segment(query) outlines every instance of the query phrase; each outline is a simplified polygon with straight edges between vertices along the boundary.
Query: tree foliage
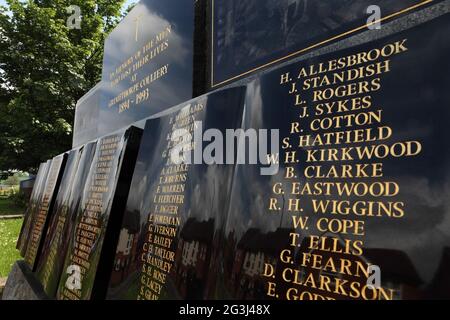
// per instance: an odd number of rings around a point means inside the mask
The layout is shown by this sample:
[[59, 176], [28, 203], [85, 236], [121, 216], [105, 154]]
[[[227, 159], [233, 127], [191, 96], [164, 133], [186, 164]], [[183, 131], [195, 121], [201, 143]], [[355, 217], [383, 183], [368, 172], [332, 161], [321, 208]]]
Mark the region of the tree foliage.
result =
[[[125, 0], [27, 0], [7, 0], [9, 11], [0, 8], [0, 171], [19, 170], [34, 172], [40, 163], [71, 148], [75, 103], [100, 80], [102, 64], [104, 39], [122, 17], [121, 10]], [[71, 14], [67, 9], [71, 4], [80, 7], [82, 15], [81, 29], [70, 29], [67, 25], [67, 21]]]

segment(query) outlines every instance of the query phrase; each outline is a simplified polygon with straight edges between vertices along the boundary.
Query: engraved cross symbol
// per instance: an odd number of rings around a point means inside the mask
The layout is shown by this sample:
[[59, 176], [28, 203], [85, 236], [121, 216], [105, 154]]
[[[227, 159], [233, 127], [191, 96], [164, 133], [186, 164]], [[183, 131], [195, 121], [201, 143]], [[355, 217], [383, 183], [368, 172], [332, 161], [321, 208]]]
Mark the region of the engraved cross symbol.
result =
[[135, 24], [136, 24], [135, 33], [135, 40], [137, 43], [138, 39], [139, 31], [140, 20], [142, 17], [142, 15], [137, 16], [134, 20]]

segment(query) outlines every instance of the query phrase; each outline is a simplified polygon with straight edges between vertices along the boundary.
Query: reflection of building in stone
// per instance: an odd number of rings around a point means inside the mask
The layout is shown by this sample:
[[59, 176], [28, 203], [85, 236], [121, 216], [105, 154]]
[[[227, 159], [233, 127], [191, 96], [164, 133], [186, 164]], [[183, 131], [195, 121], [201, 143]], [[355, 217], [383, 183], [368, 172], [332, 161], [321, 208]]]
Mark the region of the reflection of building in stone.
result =
[[264, 264], [265, 260], [264, 253], [260, 252], [256, 253], [257, 254], [250, 252], [246, 252], [245, 255], [243, 264], [243, 268], [244, 274], [250, 277], [253, 277], [262, 273], [263, 272]]
[[[403, 299], [419, 299], [423, 297], [419, 286], [423, 283], [411, 260], [406, 253], [396, 250], [367, 248], [363, 249], [363, 255], [359, 256], [315, 249], [312, 250], [308, 249], [310, 238], [305, 238], [302, 242], [300, 249], [297, 254], [296, 264], [298, 268], [300, 276], [299, 280], [303, 282], [310, 273], [317, 283], [321, 283], [321, 277], [327, 277], [331, 279], [339, 279], [339, 283], [345, 283], [339, 291], [333, 282], [328, 286], [325, 286], [326, 290], [321, 290], [317, 288], [297, 286], [298, 292], [309, 291], [307, 297], [342, 300], [343, 299], [352, 299], [350, 286], [357, 283], [360, 296], [358, 299], [373, 299], [382, 300], [388, 297], [394, 300]], [[334, 261], [336, 267], [339, 271], [335, 272], [329, 268], [313, 268], [312, 264], [302, 267], [301, 264], [303, 254], [314, 255], [320, 256], [321, 261], [329, 266], [328, 261]], [[381, 272], [381, 288], [370, 289], [367, 285], [368, 278], [367, 273], [369, 265], [375, 265], [379, 267]], [[329, 237], [325, 237], [323, 241], [329, 244], [324, 247], [331, 247], [331, 242], [333, 238], [339, 239], [339, 244], [335, 251], [344, 250], [345, 246], [344, 242], [334, 234]], [[338, 261], [342, 262], [344, 258], [346, 267], [340, 269]], [[360, 272], [355, 272], [358, 265]]]
[[208, 279], [208, 273], [213, 244], [214, 230], [214, 220], [211, 219], [207, 221], [199, 222], [194, 217], [187, 220], [180, 233], [179, 240], [176, 247], [175, 262], [173, 269], [172, 276], [180, 296], [189, 299], [203, 299], [204, 297]]
[[130, 234], [128, 229], [122, 229], [120, 233], [119, 241], [117, 251], [125, 256], [129, 256], [131, 252], [132, 244], [134, 238], [134, 234]]
[[[230, 295], [238, 299], [269, 299], [267, 292], [267, 281], [276, 283], [276, 291], [280, 299], [285, 299], [289, 289], [294, 289], [295, 297], [290, 294], [290, 298], [298, 298], [304, 291], [303, 299], [334, 299], [338, 300], [347, 299], [419, 299], [424, 298], [424, 291], [421, 287], [422, 281], [409, 256], [404, 252], [398, 250], [369, 248], [363, 250], [363, 255], [345, 254], [345, 242], [334, 234], [329, 236], [324, 234], [322, 239], [325, 243], [324, 248], [331, 248], [332, 242], [336, 247], [332, 250], [310, 249], [310, 237], [305, 237], [298, 248], [292, 252], [293, 264], [283, 261], [280, 254], [283, 250], [291, 248], [289, 235], [292, 229], [280, 229], [263, 235], [258, 229], [249, 229], [243, 236], [236, 245], [234, 233], [228, 235], [224, 249], [225, 285]], [[379, 267], [381, 272], [381, 288], [368, 287], [368, 265], [375, 265]], [[264, 276], [266, 263], [273, 267], [273, 280]], [[287, 269], [292, 270], [286, 275], [293, 275], [283, 279], [283, 272]], [[448, 259], [443, 258], [441, 269], [448, 265]], [[359, 294], [358, 298], [349, 286], [354, 285]], [[309, 263], [302, 264], [302, 261], [315, 261], [316, 265]], [[303, 255], [311, 256], [309, 260], [302, 260]], [[446, 274], [442, 271], [440, 279], [446, 278]], [[311, 285], [311, 276], [317, 286]], [[444, 283], [441, 288], [449, 287]], [[323, 262], [319, 267], [317, 261]]]
[[394, 293], [393, 299], [397, 300], [407, 300], [424, 298], [420, 287], [423, 282], [417, 272], [417, 271], [408, 255], [404, 252], [398, 250], [384, 249], [375, 249], [369, 248], [364, 250], [364, 257], [368, 260], [370, 264], [379, 266], [381, 271], [381, 286], [384, 288], [392, 289]]
[[225, 248], [225, 262], [226, 274], [229, 275], [225, 284], [230, 292], [238, 299], [267, 299], [266, 290], [266, 284], [267, 280], [262, 277], [264, 266], [267, 262], [276, 268], [282, 263], [279, 261], [280, 251], [289, 246], [289, 234], [293, 229], [284, 229], [280, 228], [273, 232], [262, 234], [260, 230], [254, 228], [248, 230], [239, 241], [234, 252], [230, 247], [235, 236], [231, 233], [228, 237], [228, 248]]
[[129, 274], [136, 269], [136, 265], [138, 260], [136, 256], [138, 248], [138, 234], [140, 230], [140, 215], [138, 211], [131, 212], [127, 211], [124, 216], [124, 223], [121, 230], [115, 258], [114, 265], [111, 277], [111, 285], [113, 286], [118, 284]]
[[[200, 250], [200, 244], [198, 241], [193, 241], [191, 242], [185, 242], [183, 247], [182, 258], [182, 265], [185, 266], [196, 266], [198, 259], [204, 260], [205, 258], [206, 248], [205, 246], [201, 246]], [[199, 252], [201, 249], [201, 251], [199, 255]]]

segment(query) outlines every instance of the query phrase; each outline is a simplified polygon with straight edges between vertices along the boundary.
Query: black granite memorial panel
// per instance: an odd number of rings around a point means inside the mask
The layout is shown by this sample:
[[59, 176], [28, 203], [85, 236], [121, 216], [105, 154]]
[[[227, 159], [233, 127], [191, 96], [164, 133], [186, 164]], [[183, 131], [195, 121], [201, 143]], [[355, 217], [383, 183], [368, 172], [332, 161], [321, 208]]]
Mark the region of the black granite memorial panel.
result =
[[128, 126], [137, 121], [155, 114], [192, 98], [193, 82], [193, 60], [194, 0], [142, 0], [136, 6], [109, 36], [105, 43], [105, 50], [102, 80], [104, 84], [100, 113], [99, 131], [101, 136], [105, 135]]
[[[170, 155], [175, 148], [174, 135], [178, 135], [180, 129], [183, 139], [192, 136], [184, 141], [188, 149], [201, 150], [202, 132], [215, 128], [225, 135], [225, 130], [240, 127], [242, 115], [244, 92], [243, 87], [219, 92], [193, 100], [177, 111], [160, 118], [148, 120], [146, 126], [127, 204], [109, 285], [108, 299], [206, 299], [215, 297], [215, 286], [219, 270], [218, 259], [220, 252], [219, 240], [225, 217], [234, 166], [215, 164], [209, 166], [205, 164], [174, 164]], [[220, 154], [226, 159], [226, 152]]]
[[42, 198], [35, 212], [30, 230], [29, 237], [30, 237], [24, 258], [30, 268], [34, 273], [42, 248], [43, 242], [43, 238], [45, 235], [47, 230], [49, 219], [52, 213], [54, 204], [58, 193], [60, 184], [64, 171], [65, 165], [67, 158], [67, 154], [62, 154], [52, 159], [49, 166], [48, 173], [45, 183], [43, 186], [43, 193]]
[[16, 248], [20, 251], [22, 256], [24, 256], [29, 237], [29, 234], [35, 212], [39, 204], [41, 197], [43, 193], [43, 183], [45, 182], [47, 175], [49, 166], [49, 162], [45, 162], [40, 164], [39, 168], [33, 188], [33, 190], [26, 210], [24, 219], [19, 236]]
[[283, 67], [249, 84], [244, 128], [280, 129], [281, 151], [272, 155], [272, 163], [279, 163], [280, 169], [275, 176], [261, 176], [258, 166], [239, 166], [236, 172], [227, 225], [225, 229], [223, 294], [220, 298], [309, 300], [346, 299], [383, 300], [404, 299], [450, 298], [450, 283], [446, 274], [450, 260], [450, 204], [448, 200], [450, 171], [448, 140], [450, 93], [450, 43], [448, 39], [450, 20], [448, 13], [438, 19], [397, 34], [350, 49]]
[[95, 154], [86, 180], [86, 184], [83, 190], [80, 204], [77, 211], [75, 225], [71, 233], [57, 294], [57, 299], [79, 300], [100, 299], [104, 298], [107, 286], [108, 277], [112, 263], [123, 214], [134, 168], [140, 141], [142, 130], [135, 127], [131, 127], [125, 131], [101, 138], [97, 143]]
[[[384, 23], [401, 15], [440, 1], [441, 0], [404, 0], [400, 1], [380, 0], [330, 0], [326, 1], [290, 0], [210, 0], [211, 16], [211, 39], [212, 61], [210, 75], [212, 88], [224, 85], [262, 69], [290, 59], [324, 45], [332, 43], [368, 29], [366, 25], [378, 21]], [[380, 8], [381, 19], [374, 18], [372, 9], [368, 14], [367, 9], [374, 4]]]
[[81, 199], [82, 192], [86, 183], [86, 179], [89, 172], [97, 143], [93, 142], [73, 151], [69, 154], [64, 175], [62, 179], [60, 190], [53, 210], [54, 212], [51, 218], [36, 272], [36, 276], [39, 280], [48, 297], [55, 298], [56, 292], [61, 275], [68, 244], [69, 236], [74, 227], [76, 216]]

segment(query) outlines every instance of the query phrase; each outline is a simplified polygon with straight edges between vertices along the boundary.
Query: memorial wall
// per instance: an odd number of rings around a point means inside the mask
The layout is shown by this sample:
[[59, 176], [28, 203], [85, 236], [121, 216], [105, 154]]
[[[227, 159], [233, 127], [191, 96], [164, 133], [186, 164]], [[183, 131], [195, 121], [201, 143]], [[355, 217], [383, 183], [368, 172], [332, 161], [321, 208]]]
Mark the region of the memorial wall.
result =
[[[219, 299], [258, 300], [377, 300], [450, 299], [450, 283], [446, 274], [450, 261], [450, 164], [446, 130], [450, 120], [450, 15], [450, 0], [360, 1], [236, 0], [142, 0], [106, 39], [102, 82], [77, 103], [73, 150], [41, 164], [17, 245], [40, 287], [50, 299], [69, 300], [210, 300]], [[368, 20], [370, 4], [382, 9], [380, 19]]]

